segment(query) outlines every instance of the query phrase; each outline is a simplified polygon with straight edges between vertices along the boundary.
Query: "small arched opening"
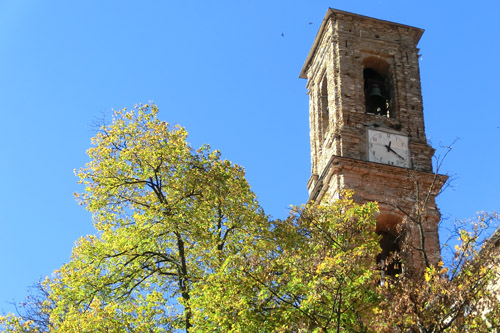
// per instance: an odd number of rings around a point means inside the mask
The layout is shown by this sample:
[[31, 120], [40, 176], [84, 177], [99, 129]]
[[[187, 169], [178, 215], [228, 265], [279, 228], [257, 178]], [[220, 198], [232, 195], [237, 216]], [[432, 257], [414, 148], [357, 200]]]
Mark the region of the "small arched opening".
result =
[[325, 73], [320, 84], [320, 88], [319, 95], [320, 95], [319, 102], [319, 107], [321, 135], [321, 139], [324, 140], [329, 127], [330, 117], [329, 111], [328, 84], [327, 76]]

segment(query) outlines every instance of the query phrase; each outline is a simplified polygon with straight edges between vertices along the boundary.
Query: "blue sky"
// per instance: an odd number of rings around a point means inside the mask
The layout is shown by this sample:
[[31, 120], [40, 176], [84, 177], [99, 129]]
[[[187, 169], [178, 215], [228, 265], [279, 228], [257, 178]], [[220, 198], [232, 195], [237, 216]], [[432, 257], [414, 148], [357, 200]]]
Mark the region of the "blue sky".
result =
[[85, 164], [94, 122], [111, 114], [111, 110], [153, 101], [159, 106], [161, 119], [185, 126], [190, 133], [189, 140], [195, 148], [206, 142], [222, 151], [224, 157], [245, 167], [248, 179], [266, 212], [278, 218], [286, 217], [289, 205], [307, 201], [306, 184], [310, 174], [307, 83], [298, 76], [326, 11], [330, 7], [426, 29], [419, 45], [422, 56], [420, 61], [427, 136], [435, 148], [457, 141], [443, 168], [455, 177], [451, 187], [437, 200], [441, 211], [451, 222], [456, 218], [468, 218], [480, 210], [499, 210], [500, 114], [498, 99], [500, 70], [498, 64], [500, 27], [497, 22], [500, 2], [492, 0], [464, 1], [399, 1], [395, 0], [277, 1], [70, 1], [0, 0], [0, 147], [2, 153], [0, 167], [0, 313], [13, 310], [8, 301], [23, 301], [28, 286], [66, 262], [76, 238], [93, 232], [90, 215], [75, 203], [72, 192], [81, 191], [72, 170]]

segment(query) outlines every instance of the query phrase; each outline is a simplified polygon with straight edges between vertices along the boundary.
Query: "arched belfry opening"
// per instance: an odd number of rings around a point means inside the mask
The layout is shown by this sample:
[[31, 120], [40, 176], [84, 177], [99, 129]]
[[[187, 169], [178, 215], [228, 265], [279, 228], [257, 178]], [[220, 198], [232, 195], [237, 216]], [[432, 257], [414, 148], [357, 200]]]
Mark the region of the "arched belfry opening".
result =
[[384, 273], [385, 276], [389, 276], [394, 277], [398, 275], [402, 274], [403, 270], [401, 258], [399, 257], [401, 249], [400, 242], [400, 236], [396, 233], [389, 230], [378, 232], [382, 237], [380, 241], [381, 253], [377, 257], [377, 262]]
[[365, 59], [363, 73], [366, 113], [383, 116], [390, 118], [394, 116], [393, 107], [393, 101], [394, 91], [391, 78], [389, 74], [389, 64], [383, 60], [375, 57], [370, 57]]
[[401, 257], [402, 244], [403, 238], [400, 231], [398, 228], [401, 222], [401, 218], [399, 216], [391, 214], [380, 214], [377, 219], [377, 226], [376, 230], [377, 234], [381, 236], [380, 243], [381, 251], [377, 256], [377, 262], [382, 272], [382, 277], [389, 276], [394, 277], [403, 273], [403, 269]]

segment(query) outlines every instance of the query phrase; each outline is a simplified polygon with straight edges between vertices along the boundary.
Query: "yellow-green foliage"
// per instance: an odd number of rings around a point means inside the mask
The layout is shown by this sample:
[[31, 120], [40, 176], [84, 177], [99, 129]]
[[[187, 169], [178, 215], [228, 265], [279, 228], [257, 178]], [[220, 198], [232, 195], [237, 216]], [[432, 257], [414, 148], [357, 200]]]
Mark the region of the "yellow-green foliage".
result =
[[451, 281], [444, 267], [429, 267], [420, 275], [405, 275], [386, 280], [382, 287], [375, 259], [380, 252], [379, 237], [375, 233], [377, 207], [376, 203], [358, 204], [352, 201], [352, 193], [346, 192], [335, 202], [292, 209], [289, 219], [272, 221], [264, 214], [244, 177], [244, 169], [221, 158], [219, 152], [204, 146], [195, 151], [187, 143], [185, 129], [159, 121], [157, 107], [145, 105], [130, 111], [116, 111], [112, 123], [101, 128], [88, 152], [90, 161], [76, 173], [85, 188], [84, 192], [76, 195], [79, 203], [92, 213], [96, 234], [80, 238], [74, 247], [70, 261], [55, 272], [42, 286], [46, 299], [38, 303], [30, 316], [17, 317], [11, 314], [0, 318], [0, 328], [9, 332], [169, 332], [181, 330], [195, 332], [260, 332], [399, 331], [426, 332], [487, 330], [498, 323], [499, 314], [498, 303], [489, 302], [497, 296], [487, 288], [496, 275], [486, 249], [482, 253], [483, 260], [475, 260], [476, 233], [461, 232], [454, 272], [461, 271]]

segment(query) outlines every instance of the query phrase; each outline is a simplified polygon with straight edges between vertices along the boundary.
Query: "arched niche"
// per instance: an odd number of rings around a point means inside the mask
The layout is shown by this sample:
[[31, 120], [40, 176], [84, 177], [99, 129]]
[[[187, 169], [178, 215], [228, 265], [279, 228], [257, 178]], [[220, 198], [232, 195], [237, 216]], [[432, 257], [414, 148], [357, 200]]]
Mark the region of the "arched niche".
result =
[[380, 245], [381, 251], [377, 256], [377, 262], [380, 266], [383, 272], [383, 276], [395, 276], [403, 272], [402, 262], [399, 255], [402, 249], [402, 238], [401, 233], [398, 227], [402, 220], [402, 216], [393, 213], [381, 212], [377, 218], [376, 233], [381, 236]]

